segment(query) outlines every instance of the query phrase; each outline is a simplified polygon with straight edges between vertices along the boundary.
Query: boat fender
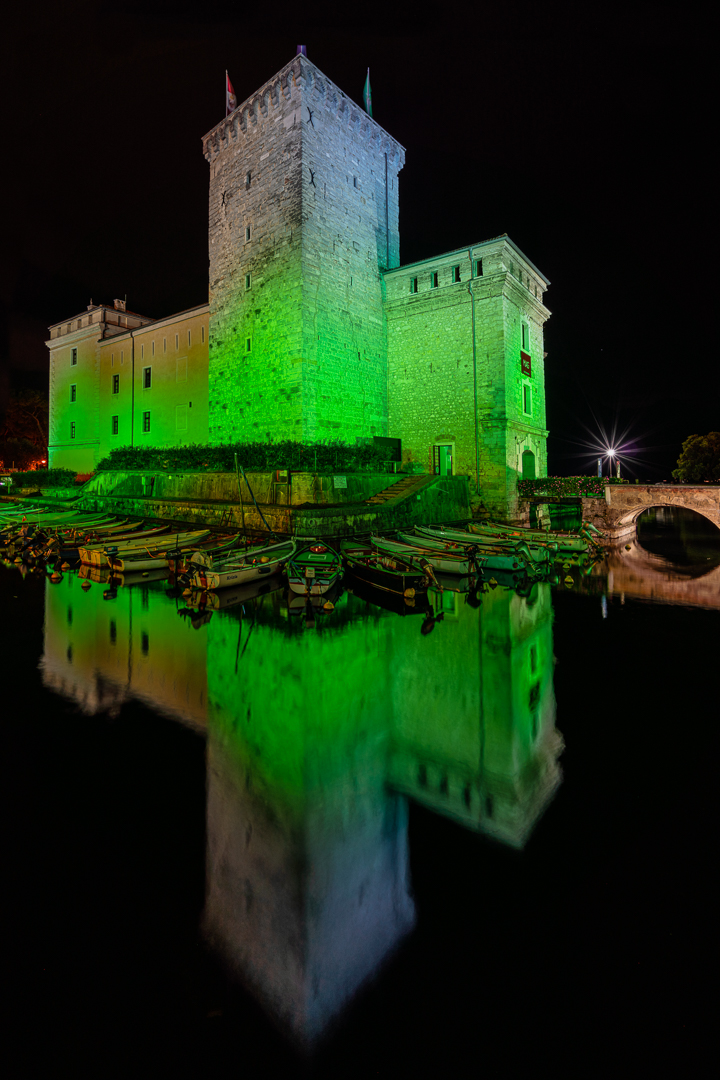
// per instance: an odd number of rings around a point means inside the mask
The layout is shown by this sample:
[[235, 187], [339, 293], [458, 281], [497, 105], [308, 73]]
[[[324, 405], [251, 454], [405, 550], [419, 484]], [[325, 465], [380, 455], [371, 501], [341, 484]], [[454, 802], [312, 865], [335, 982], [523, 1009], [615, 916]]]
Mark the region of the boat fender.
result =
[[574, 580], [571, 575], [568, 574], [564, 579], [564, 583], [566, 587], [572, 587], [574, 584]]
[[81, 588], [86, 591], [91, 587], [91, 582], [87, 580], [84, 580], [81, 585]]
[[53, 583], [59, 583], [62, 579], [62, 575], [58, 571], [54, 571], [50, 577], [50, 581]]
[[403, 595], [406, 599], [410, 599], [414, 598], [415, 594], [415, 588], [406, 588]]
[[317, 554], [323, 554], [329, 550], [326, 546], [318, 544], [310, 547], [310, 552]]

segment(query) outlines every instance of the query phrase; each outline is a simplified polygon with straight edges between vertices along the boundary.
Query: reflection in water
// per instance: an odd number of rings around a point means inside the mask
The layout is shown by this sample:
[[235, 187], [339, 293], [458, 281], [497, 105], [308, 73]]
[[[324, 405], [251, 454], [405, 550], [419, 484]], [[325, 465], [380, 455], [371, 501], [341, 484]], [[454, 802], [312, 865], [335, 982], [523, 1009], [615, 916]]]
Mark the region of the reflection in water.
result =
[[304, 1044], [313, 1040], [412, 928], [415, 918], [408, 868], [407, 798], [514, 847], [521, 847], [559, 784], [562, 741], [554, 725], [551, 587], [539, 584], [524, 598], [503, 587], [486, 592], [475, 606], [459, 593], [432, 593], [432, 612], [405, 619], [344, 593], [332, 612], [312, 622], [294, 617], [281, 590], [204, 614], [196, 628], [161, 584], [118, 589], [114, 599], [104, 599], [102, 583], [83, 593], [79, 579], [69, 576], [47, 588], [43, 681], [90, 712], [116, 708], [131, 695], [207, 733], [207, 880], [204, 931], [218, 952], [254, 991], [276, 1021]]

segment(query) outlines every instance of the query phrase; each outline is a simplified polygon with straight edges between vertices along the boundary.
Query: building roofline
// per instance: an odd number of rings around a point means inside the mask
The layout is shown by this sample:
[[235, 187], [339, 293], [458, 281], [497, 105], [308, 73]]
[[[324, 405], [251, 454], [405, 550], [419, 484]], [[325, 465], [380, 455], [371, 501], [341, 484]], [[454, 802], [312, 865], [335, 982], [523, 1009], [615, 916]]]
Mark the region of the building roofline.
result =
[[205, 310], [209, 311], [209, 303], [205, 303], [173, 314], [136, 327], [124, 329], [121, 333], [118, 333], [102, 338], [103, 342], [117, 341], [122, 338], [132, 336], [145, 331], [150, 332], [184, 317], [189, 317]]
[[[62, 319], [55, 323], [48, 326], [49, 331], [55, 328], [99, 310], [112, 311], [122, 315], [129, 316], [142, 319], [150, 322], [155, 321], [151, 317], [145, 316], [133, 311], [122, 311], [108, 304], [96, 304], [87, 307], [82, 311]], [[83, 326], [83, 330], [91, 328]]]
[[468, 250], [475, 250], [502, 241], [508, 244], [547, 285], [551, 284], [549, 280], [522, 251], [506, 233], [491, 239], [468, 245], [397, 267], [380, 271], [385, 275], [394, 274], [411, 269], [416, 266], [427, 264], [455, 255], [466, 254]]
[[294, 57], [260, 87], [254, 91], [229, 114], [220, 121], [202, 137], [203, 143], [219, 131], [224, 124], [245, 108], [274, 82], [286, 75], [295, 63], [300, 61], [301, 68], [304, 64], [309, 66], [325, 80], [327, 84], [335, 89], [339, 95], [362, 112], [371, 125], [404, 151], [406, 148], [393, 136], [366, 112], [365, 108], [352, 99], [305, 55], [299, 54]]

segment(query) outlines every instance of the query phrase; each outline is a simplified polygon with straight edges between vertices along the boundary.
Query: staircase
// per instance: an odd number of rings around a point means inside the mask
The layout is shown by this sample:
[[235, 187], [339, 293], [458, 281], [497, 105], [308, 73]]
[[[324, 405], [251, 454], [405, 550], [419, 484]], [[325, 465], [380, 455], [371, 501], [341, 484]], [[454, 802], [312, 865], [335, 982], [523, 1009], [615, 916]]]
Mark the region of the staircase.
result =
[[364, 504], [379, 506], [395, 499], [404, 497], [411, 493], [414, 489], [418, 489], [427, 485], [430, 478], [426, 474], [405, 477], [394, 482], [385, 489], [379, 492], [366, 500]]

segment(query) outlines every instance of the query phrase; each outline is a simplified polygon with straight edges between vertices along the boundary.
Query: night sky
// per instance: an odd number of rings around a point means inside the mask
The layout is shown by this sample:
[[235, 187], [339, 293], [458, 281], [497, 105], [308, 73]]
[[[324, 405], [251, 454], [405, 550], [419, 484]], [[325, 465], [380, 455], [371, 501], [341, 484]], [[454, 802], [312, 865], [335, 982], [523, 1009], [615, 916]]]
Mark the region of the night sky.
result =
[[153, 0], [141, 3], [24, 5], [4, 25], [1, 103], [4, 155], [0, 259], [0, 387], [47, 387], [46, 327], [95, 303], [126, 296], [131, 309], [156, 318], [207, 300], [207, 167], [200, 138], [224, 117], [224, 72], [227, 67], [240, 103], [287, 63], [302, 40], [312, 61], [350, 97], [360, 103], [366, 70], [370, 66], [374, 118], [406, 147], [406, 165], [400, 176], [401, 262], [410, 262], [506, 232], [549, 279], [546, 378], [551, 475], [594, 470], [589, 456], [572, 456], [601, 424], [635, 442], [639, 462], [625, 464], [626, 475], [654, 480], [669, 476], [685, 436], [719, 429], [714, 253], [710, 228], [712, 202], [713, 36], [696, 11], [685, 17], [679, 7], [539, 4], [439, 5], [425, 18], [420, 4], [396, 5], [389, 14], [367, 5], [314, 4], [302, 22], [285, 16], [283, 5], [194, 4]]

